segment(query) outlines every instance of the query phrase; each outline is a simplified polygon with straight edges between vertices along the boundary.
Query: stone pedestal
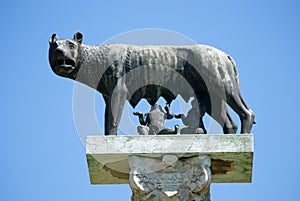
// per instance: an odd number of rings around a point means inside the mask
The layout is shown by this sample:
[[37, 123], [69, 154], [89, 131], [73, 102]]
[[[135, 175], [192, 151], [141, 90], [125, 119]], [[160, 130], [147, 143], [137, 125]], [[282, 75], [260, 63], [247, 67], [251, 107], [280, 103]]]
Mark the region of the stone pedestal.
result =
[[210, 183], [228, 183], [251, 182], [252, 178], [253, 146], [253, 137], [251, 134], [235, 135], [208, 135], [191, 135], [135, 136], [89, 136], [86, 140], [86, 153], [91, 183], [94, 184], [122, 184], [129, 183], [133, 193], [132, 197], [132, 201], [163, 201], [168, 200], [173, 201], [206, 201], [210, 200]]

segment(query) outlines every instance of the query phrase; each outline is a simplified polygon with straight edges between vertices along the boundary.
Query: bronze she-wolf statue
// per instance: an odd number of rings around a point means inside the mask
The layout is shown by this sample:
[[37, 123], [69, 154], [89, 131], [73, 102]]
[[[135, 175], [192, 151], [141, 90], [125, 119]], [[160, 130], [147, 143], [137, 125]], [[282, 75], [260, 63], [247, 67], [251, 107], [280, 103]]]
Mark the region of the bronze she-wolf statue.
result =
[[197, 101], [193, 109], [199, 113], [193, 116], [191, 124], [195, 124], [194, 128], [199, 128], [206, 133], [203, 122], [203, 113], [207, 113], [221, 125], [224, 133], [236, 133], [237, 127], [230, 116], [226, 107], [226, 103], [237, 113], [241, 121], [241, 133], [250, 133], [253, 124], [255, 123], [253, 111], [247, 106], [241, 95], [239, 85], [237, 69], [233, 58], [224, 52], [212, 47], [204, 45], [170, 46], [161, 46], [151, 45], [144, 46], [124, 44], [111, 44], [95, 46], [86, 45], [82, 44], [83, 36], [80, 32], [76, 32], [73, 39], [59, 40], [56, 34], [52, 35], [49, 40], [50, 45], [49, 52], [49, 61], [52, 69], [55, 74], [72, 79], [87, 85], [95, 89], [102, 94], [106, 104], [105, 111], [105, 135], [116, 135], [123, 108], [127, 99], [134, 108], [143, 97], [153, 106], [160, 97], [163, 97], [169, 104], [179, 95], [187, 101], [192, 97]]

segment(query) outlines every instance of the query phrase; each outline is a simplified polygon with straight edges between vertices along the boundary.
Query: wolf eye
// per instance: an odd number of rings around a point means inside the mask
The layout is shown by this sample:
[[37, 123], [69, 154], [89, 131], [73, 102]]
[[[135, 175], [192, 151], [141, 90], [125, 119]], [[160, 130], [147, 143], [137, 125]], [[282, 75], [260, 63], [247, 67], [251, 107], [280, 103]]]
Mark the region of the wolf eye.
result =
[[69, 45], [70, 49], [74, 49], [75, 48], [75, 44], [71, 43], [69, 43]]

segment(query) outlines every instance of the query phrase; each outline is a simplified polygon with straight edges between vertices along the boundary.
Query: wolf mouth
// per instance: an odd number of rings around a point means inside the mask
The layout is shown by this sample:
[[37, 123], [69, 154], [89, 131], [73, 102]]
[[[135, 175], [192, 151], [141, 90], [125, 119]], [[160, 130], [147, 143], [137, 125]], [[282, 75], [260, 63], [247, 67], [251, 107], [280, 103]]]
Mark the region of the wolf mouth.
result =
[[57, 60], [57, 66], [69, 68], [73, 68], [74, 70], [75, 66], [75, 62], [71, 59], [67, 59], [65, 60]]
[[65, 72], [69, 73], [73, 71], [75, 68], [75, 61], [74, 61], [71, 59], [66, 59], [64, 60], [60, 59], [56, 61], [56, 70], [58, 70], [60, 72]]
[[69, 73], [73, 71], [75, 68], [75, 61], [71, 60], [73, 59], [68, 59], [64, 60], [60, 59], [61, 60], [57, 60], [56, 63], [56, 70], [58, 70], [60, 72], [65, 72]]

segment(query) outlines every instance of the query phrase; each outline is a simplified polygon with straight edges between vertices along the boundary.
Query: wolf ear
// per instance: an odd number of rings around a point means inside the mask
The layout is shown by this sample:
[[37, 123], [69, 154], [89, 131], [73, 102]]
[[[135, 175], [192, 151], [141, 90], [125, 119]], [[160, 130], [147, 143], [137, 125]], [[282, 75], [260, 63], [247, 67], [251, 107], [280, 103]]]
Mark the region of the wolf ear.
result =
[[57, 34], [52, 34], [52, 35], [49, 39], [49, 43], [51, 44], [55, 43], [58, 39]]
[[75, 41], [81, 44], [83, 39], [83, 34], [79, 32], [76, 32], [74, 35], [74, 41]]

